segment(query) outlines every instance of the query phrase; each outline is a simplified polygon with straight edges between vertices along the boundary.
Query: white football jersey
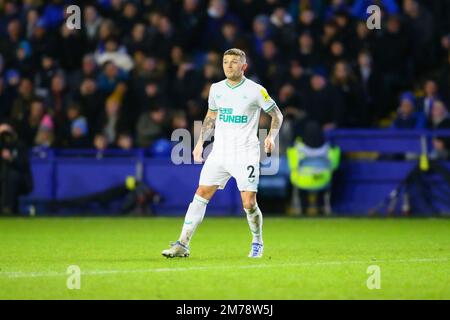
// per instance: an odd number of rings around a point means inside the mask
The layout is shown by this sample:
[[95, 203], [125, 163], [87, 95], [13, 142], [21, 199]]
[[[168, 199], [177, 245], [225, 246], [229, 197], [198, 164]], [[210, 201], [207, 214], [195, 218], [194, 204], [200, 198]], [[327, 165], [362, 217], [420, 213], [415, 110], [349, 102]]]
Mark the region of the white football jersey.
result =
[[208, 102], [210, 110], [218, 112], [215, 124], [215, 129], [213, 149], [212, 153], [229, 154], [238, 154], [246, 151], [250, 149], [255, 149], [259, 150], [259, 141], [257, 135], [261, 107], [265, 112], [269, 112], [277, 105], [269, 95], [264, 87], [247, 78], [243, 77], [242, 81], [234, 86], [230, 86], [226, 79], [213, 84], [210, 89]]

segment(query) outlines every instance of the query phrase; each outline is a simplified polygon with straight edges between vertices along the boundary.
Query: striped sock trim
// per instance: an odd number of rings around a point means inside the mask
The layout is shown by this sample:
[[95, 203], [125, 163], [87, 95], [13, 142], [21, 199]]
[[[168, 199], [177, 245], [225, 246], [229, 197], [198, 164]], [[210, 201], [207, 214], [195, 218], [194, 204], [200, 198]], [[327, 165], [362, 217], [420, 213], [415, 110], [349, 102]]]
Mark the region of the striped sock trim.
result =
[[196, 200], [203, 204], [207, 205], [209, 202], [209, 200], [205, 199], [202, 197], [196, 194], [194, 197], [194, 200]]

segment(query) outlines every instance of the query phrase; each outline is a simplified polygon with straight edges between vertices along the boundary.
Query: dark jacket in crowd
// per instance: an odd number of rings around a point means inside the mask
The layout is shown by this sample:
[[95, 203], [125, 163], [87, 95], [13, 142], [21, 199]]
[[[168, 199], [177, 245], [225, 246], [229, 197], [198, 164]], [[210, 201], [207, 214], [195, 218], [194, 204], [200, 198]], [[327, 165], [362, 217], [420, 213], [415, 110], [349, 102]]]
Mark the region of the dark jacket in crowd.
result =
[[306, 112], [308, 119], [316, 121], [321, 125], [332, 123], [338, 126], [342, 123], [342, 117], [344, 109], [342, 98], [335, 88], [329, 85], [327, 85], [324, 89], [317, 91], [309, 89], [301, 96], [301, 105]]

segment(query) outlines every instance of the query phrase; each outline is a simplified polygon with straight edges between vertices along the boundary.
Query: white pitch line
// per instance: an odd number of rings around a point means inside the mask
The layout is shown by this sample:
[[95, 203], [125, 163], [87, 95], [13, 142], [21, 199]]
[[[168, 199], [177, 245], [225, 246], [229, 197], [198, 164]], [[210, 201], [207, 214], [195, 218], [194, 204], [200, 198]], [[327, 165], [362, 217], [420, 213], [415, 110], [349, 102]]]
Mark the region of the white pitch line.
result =
[[[336, 261], [310, 262], [296, 263], [272, 264], [239, 265], [204, 266], [179, 268], [166, 268], [144, 269], [132, 269], [110, 270], [90, 270], [81, 272], [81, 276], [92, 275], [124, 274], [139, 273], [158, 273], [162, 272], [187, 271], [213, 270], [228, 269], [245, 269], [268, 268], [296, 267], [313, 266], [328, 266], [335, 265], [358, 264], [394, 263], [411, 263], [434, 262], [446, 262], [450, 261], [450, 258], [415, 258], [411, 259], [384, 260], [358, 261], [344, 261], [346, 260]], [[49, 272], [0, 272], [0, 278], [27, 278], [50, 277], [58, 277], [67, 276], [68, 274], [64, 272], [51, 271]]]

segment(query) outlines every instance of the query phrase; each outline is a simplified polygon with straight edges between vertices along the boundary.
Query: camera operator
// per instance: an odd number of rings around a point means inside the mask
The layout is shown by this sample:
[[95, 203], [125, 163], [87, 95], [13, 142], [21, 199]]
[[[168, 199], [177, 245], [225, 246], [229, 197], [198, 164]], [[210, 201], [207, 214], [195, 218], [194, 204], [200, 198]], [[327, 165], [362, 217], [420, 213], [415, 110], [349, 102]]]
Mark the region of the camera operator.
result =
[[22, 194], [27, 194], [33, 190], [33, 184], [31, 170], [28, 157], [28, 151], [24, 145], [20, 142], [16, 133], [11, 125], [7, 123], [2, 123], [0, 126], [0, 210], [1, 208], [0, 214], [7, 215], [11, 215], [18, 212], [18, 197]]

